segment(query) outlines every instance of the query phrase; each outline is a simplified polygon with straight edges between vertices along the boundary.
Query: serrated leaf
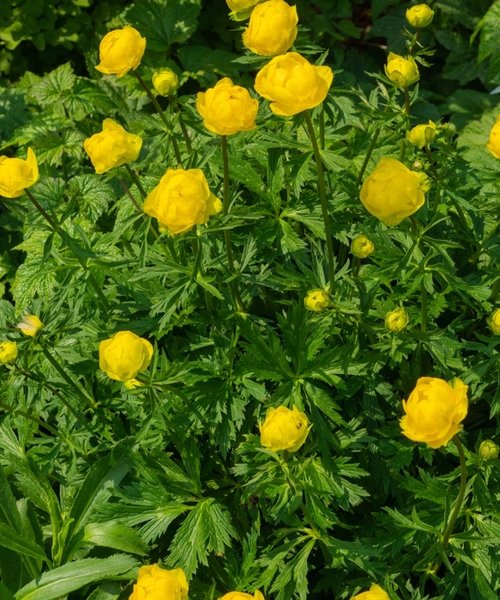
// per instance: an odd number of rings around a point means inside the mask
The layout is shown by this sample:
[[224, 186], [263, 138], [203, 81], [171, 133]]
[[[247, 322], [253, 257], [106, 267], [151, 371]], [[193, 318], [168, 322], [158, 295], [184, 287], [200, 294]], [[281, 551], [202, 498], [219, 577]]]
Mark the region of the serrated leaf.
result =
[[41, 547], [31, 541], [26, 539], [20, 534], [10, 527], [1, 523], [0, 524], [0, 546], [15, 552], [21, 556], [29, 557], [41, 560], [47, 560], [45, 553]]
[[97, 220], [101, 215], [107, 211], [109, 205], [115, 200], [115, 196], [112, 187], [97, 176], [91, 175], [79, 175], [69, 180], [67, 190], [68, 196], [76, 198], [82, 210], [88, 214], [89, 218], [93, 221]]
[[22, 312], [28, 308], [36, 296], [44, 297], [44, 301], [49, 301], [53, 295], [56, 281], [54, 266], [52, 261], [42, 260], [37, 260], [30, 262], [24, 263], [18, 267], [11, 289], [14, 298], [17, 311]]
[[129, 553], [141, 555], [147, 554], [148, 549], [146, 544], [136, 532], [131, 528], [117, 521], [102, 523], [90, 523], [85, 526], [83, 541], [94, 545], [107, 547]]

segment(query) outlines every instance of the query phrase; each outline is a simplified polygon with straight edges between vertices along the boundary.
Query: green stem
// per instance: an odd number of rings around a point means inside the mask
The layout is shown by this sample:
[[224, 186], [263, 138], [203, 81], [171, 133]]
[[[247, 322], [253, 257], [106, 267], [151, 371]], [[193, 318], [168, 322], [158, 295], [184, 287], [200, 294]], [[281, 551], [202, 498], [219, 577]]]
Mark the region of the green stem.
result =
[[420, 328], [422, 333], [425, 333], [427, 331], [428, 311], [428, 298], [427, 291], [422, 278], [421, 285], [421, 319]]
[[316, 162], [317, 176], [317, 184], [320, 200], [325, 231], [327, 248], [328, 269], [329, 273], [330, 292], [333, 293], [335, 278], [334, 259], [333, 242], [333, 238], [328, 210], [325, 181], [322, 160], [315, 132], [309, 111], [304, 112], [307, 127]]
[[87, 275], [88, 279], [102, 303], [106, 311], [109, 312], [111, 307], [98, 282], [81, 256], [75, 245], [73, 240], [45, 210], [38, 202], [29, 189], [24, 189], [25, 193], [36, 208], [49, 224], [53, 231], [59, 235], [61, 239], [69, 248]]
[[162, 120], [173, 146], [174, 151], [178, 165], [182, 168], [182, 161], [180, 152], [178, 144], [174, 134], [171, 129], [165, 114], [163, 110], [148, 86], [143, 79], [136, 69], [133, 73], [136, 77], [139, 83], [145, 91], [149, 98], [159, 115]]
[[128, 172], [131, 179], [132, 179], [140, 193], [143, 199], [147, 199], [147, 193], [144, 189], [136, 172], [127, 164], [125, 164], [126, 169]]
[[445, 549], [448, 543], [462, 506], [465, 495], [467, 480], [467, 471], [464, 450], [463, 446], [458, 437], [454, 436], [453, 441], [457, 447], [459, 456], [461, 473], [459, 493], [456, 501], [455, 508], [443, 533], [442, 542], [442, 548]]
[[407, 87], [405, 87], [404, 90], [404, 106], [405, 112], [407, 116], [408, 126], [409, 124], [409, 120], [411, 108], [410, 97], [409, 92]]
[[61, 437], [60, 432], [48, 424], [44, 422], [36, 417], [22, 410], [18, 409], [14, 409], [8, 405], [0, 401], [0, 408], [4, 409], [7, 412], [14, 416], [18, 415], [30, 420], [35, 423], [40, 427], [42, 427], [51, 433], [56, 437]]
[[[195, 258], [195, 262], [193, 270], [192, 279], [194, 281], [196, 280], [199, 272], [201, 277], [204, 277], [204, 272], [202, 264], [202, 244], [199, 238], [194, 238], [192, 241], [192, 246], [193, 254]], [[212, 297], [204, 287], [203, 292], [206, 306], [209, 311], [213, 311], [214, 305], [213, 307]]]
[[168, 97], [171, 104], [176, 112], [181, 130], [183, 135], [184, 141], [186, 145], [187, 152], [190, 153], [192, 152], [192, 147], [190, 138], [185, 124], [182, 117], [182, 114], [177, 101], [175, 97]]
[[72, 379], [69, 376], [63, 368], [50, 352], [45, 346], [44, 344], [40, 343], [41, 348], [43, 353], [47, 359], [60, 375], [69, 386], [72, 387], [80, 398], [93, 409], [97, 408], [97, 404], [93, 398], [85, 391]]
[[373, 151], [376, 145], [381, 131], [381, 127], [378, 127], [373, 136], [369, 146], [363, 163], [360, 171], [357, 178], [357, 185], [360, 186], [362, 178], [366, 169]]
[[[231, 243], [231, 233], [229, 229], [225, 229], [224, 234], [226, 253], [228, 261], [229, 270], [231, 275], [230, 284], [230, 288], [238, 311], [243, 312], [247, 312], [241, 298], [237, 283], [234, 278], [236, 275]], [[229, 196], [229, 162], [227, 136], [221, 136], [221, 146], [223, 162], [223, 212], [224, 216], [228, 216], [229, 210], [230, 199]]]
[[140, 205], [129, 189], [125, 182], [120, 179], [118, 181], [120, 186], [125, 194], [126, 194], [137, 211], [138, 212], [144, 214]]

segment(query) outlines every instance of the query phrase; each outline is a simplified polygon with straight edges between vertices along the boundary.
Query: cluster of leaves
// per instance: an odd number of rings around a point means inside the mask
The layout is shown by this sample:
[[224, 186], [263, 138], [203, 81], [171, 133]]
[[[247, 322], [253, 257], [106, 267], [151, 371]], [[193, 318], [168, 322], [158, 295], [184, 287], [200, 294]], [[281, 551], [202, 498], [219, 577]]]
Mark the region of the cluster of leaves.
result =
[[[96, 51], [88, 55], [90, 77], [79, 76], [65, 63], [41, 78], [28, 72], [12, 90], [0, 90], [2, 147], [34, 147], [43, 174], [32, 193], [65, 233], [61, 240], [23, 198], [2, 203], [1, 277], [5, 288], [0, 304], [1, 333], [19, 342], [19, 360], [3, 370], [0, 386], [0, 599], [53, 600], [64, 596], [102, 600], [126, 599], [138, 565], [160, 561], [167, 567], [182, 567], [190, 579], [190, 597], [214, 599], [231, 589], [264, 590], [269, 599], [347, 597], [377, 580], [394, 599], [495, 599], [499, 588], [494, 549], [500, 533], [494, 500], [498, 490], [498, 468], [476, 456], [479, 441], [494, 436], [499, 407], [497, 341], [486, 324], [499, 296], [498, 162], [483, 148], [496, 115], [492, 100], [474, 107], [480, 117], [442, 130], [428, 155], [403, 141], [408, 122], [400, 93], [378, 74], [368, 89], [355, 83], [353, 72], [338, 73], [330, 97], [313, 114], [327, 176], [335, 255], [335, 282], [332, 309], [316, 315], [305, 310], [303, 300], [308, 288], [326, 288], [325, 236], [318, 198], [314, 158], [303, 117], [277, 119], [262, 102], [256, 130], [229, 138], [231, 211], [181, 236], [155, 235], [156, 226], [136, 208], [141, 196], [126, 168], [95, 176], [81, 146], [84, 139], [100, 129], [102, 118], [114, 117], [145, 140], [139, 161], [133, 165], [146, 192], [152, 190], [167, 167], [176, 165], [171, 134], [176, 136], [186, 168], [203, 168], [214, 194], [222, 195], [223, 159], [218, 139], [204, 130], [190, 94], [165, 105], [169, 132], [133, 78], [101, 78], [94, 70]], [[400, 437], [401, 402], [421, 375], [458, 377], [468, 384], [471, 404], [463, 435], [470, 475], [464, 510], [446, 552], [439, 543], [458, 488], [457, 458], [451, 447], [434, 452]], [[223, 49], [210, 51], [196, 44], [199, 2], [140, 1], [127, 10], [125, 18], [148, 38], [144, 72], [162, 64], [164, 50], [181, 45], [174, 55], [187, 87], [254, 69], [256, 62], [229, 63]], [[383, 155], [420, 163], [433, 182], [425, 204], [414, 220], [389, 229], [368, 215], [359, 201], [360, 173], [370, 150], [368, 172]], [[121, 329], [131, 330], [155, 343], [154, 359], [139, 388], [128, 390], [98, 370], [97, 343]], [[305, 445], [293, 456], [262, 449], [257, 430], [269, 406], [299, 406], [313, 425]], [[426, 70], [422, 68], [421, 89], [412, 91], [412, 115], [444, 119], [454, 112], [431, 100], [425, 89]], [[37, 338], [23, 340], [13, 331], [17, 318], [26, 311], [38, 314], [46, 325]], [[350, 240], [361, 232], [373, 240], [377, 251], [361, 265], [349, 253]], [[408, 328], [397, 335], [384, 329], [384, 314], [403, 305], [411, 316]], [[236, 277], [248, 314], [235, 312], [229, 289]], [[228, 269], [223, 233], [231, 231], [237, 273]], [[179, 126], [178, 111], [189, 134], [189, 149]], [[95, 278], [105, 297], [97, 296], [89, 277]]]

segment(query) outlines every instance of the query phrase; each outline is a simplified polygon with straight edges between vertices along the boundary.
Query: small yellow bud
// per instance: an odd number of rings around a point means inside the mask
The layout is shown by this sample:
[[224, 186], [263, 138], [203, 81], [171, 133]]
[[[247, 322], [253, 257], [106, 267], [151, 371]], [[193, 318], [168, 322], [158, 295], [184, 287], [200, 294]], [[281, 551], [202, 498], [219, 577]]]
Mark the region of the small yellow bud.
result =
[[144, 386], [141, 382], [134, 378], [133, 378], [124, 382], [124, 386], [127, 390], [131, 390]]
[[351, 246], [351, 251], [354, 256], [358, 258], [362, 259], [366, 258], [373, 253], [375, 248], [373, 243], [364, 235], [359, 235], [353, 239]]
[[436, 125], [433, 121], [429, 120], [428, 124], [421, 124], [414, 127], [409, 131], [407, 133], [406, 137], [409, 142], [420, 148], [423, 148], [427, 146], [435, 139], [436, 133]]
[[401, 307], [392, 311], [388, 312], [385, 317], [385, 324], [386, 328], [393, 332], [399, 332], [403, 330], [408, 325], [409, 319], [405, 309]]
[[23, 334], [31, 337], [35, 337], [39, 331], [43, 328], [44, 325], [41, 321], [38, 316], [34, 315], [25, 315], [20, 323], [17, 324], [17, 328], [21, 330]]
[[424, 168], [424, 164], [420, 161], [419, 160], [415, 160], [412, 164], [412, 170], [416, 171], [420, 171]]
[[499, 446], [493, 441], [488, 439], [481, 442], [479, 449], [479, 455], [485, 460], [490, 460], [497, 459], [499, 455]]
[[12, 341], [4, 341], [0, 343], [0, 363], [6, 364], [11, 363], [15, 361], [18, 355], [18, 351], [16, 342]]
[[489, 324], [491, 329], [494, 334], [499, 335], [500, 335], [500, 308], [496, 310], [495, 310], [491, 316], [489, 320]]
[[321, 312], [330, 306], [330, 301], [329, 294], [325, 290], [319, 289], [309, 290], [304, 300], [304, 304], [307, 309], [316, 312]]
[[433, 21], [434, 11], [426, 4], [418, 4], [407, 9], [406, 14], [406, 18], [410, 25], [416, 28], [421, 28], [426, 27]]
[[163, 96], [168, 96], [174, 94], [177, 89], [179, 85], [179, 80], [177, 75], [172, 69], [168, 68], [163, 69], [155, 72], [152, 77], [152, 83], [154, 88], [157, 93]]

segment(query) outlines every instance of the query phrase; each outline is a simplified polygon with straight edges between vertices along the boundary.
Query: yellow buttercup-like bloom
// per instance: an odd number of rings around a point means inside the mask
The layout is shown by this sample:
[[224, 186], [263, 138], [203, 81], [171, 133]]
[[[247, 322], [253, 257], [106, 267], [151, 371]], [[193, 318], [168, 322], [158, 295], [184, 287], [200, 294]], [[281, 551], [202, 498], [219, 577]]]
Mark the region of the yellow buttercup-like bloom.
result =
[[251, 130], [256, 127], [255, 122], [258, 109], [258, 101], [251, 97], [247, 89], [233, 84], [232, 80], [226, 77], [222, 79], [212, 88], [197, 94], [196, 107], [204, 122], [205, 127], [213, 133], [220, 135], [231, 135], [238, 132]]
[[99, 367], [103, 371], [112, 379], [125, 382], [135, 378], [138, 373], [146, 370], [150, 363], [153, 353], [153, 347], [150, 342], [129, 331], [121, 331], [116, 333], [110, 338], [102, 341], [99, 345]]
[[307, 309], [316, 312], [321, 312], [327, 308], [330, 304], [330, 299], [329, 295], [325, 290], [321, 289], [314, 289], [308, 291], [306, 296], [304, 299], [304, 304]]
[[494, 334], [499, 335], [500, 335], [500, 309], [498, 309], [494, 311], [489, 320], [489, 323], [490, 327]]
[[240, 21], [245, 19], [249, 17], [253, 9], [261, 0], [226, 0], [227, 4], [231, 10], [230, 16], [233, 20]]
[[8, 198], [14, 198], [19, 196], [23, 193], [25, 189], [33, 185], [38, 179], [39, 175], [37, 161], [34, 153], [32, 149], [28, 147], [26, 160], [18, 158], [10, 158], [6, 156], [0, 156], [0, 196]]
[[255, 82], [255, 89], [262, 96], [271, 102], [270, 107], [273, 113], [280, 116], [291, 116], [319, 105], [326, 97], [334, 76], [329, 66], [315, 66], [310, 63], [302, 56], [294, 51], [274, 58], [258, 72]]
[[39, 331], [43, 328], [43, 324], [39, 317], [35, 315], [28, 314], [24, 316], [21, 322], [17, 324], [17, 328], [21, 330], [23, 334], [31, 337], [35, 337]]
[[358, 594], [352, 597], [351, 600], [390, 600], [388, 594], [380, 586], [376, 584], [372, 584], [369, 590]]
[[173, 94], [177, 89], [179, 85], [179, 80], [177, 74], [173, 70], [168, 68], [165, 68], [155, 72], [152, 77], [152, 82], [154, 90], [159, 94], [163, 96], [168, 96]]
[[421, 124], [414, 127], [409, 131], [407, 133], [406, 137], [410, 143], [420, 148], [423, 148], [427, 146], [435, 139], [437, 130], [436, 125], [433, 121], [429, 120], [428, 124]]
[[409, 321], [408, 316], [404, 308], [399, 308], [394, 310], [387, 313], [385, 317], [385, 324], [386, 328], [393, 332], [399, 332], [406, 328]]
[[355, 238], [354, 238], [351, 244], [351, 251], [354, 256], [358, 258], [362, 259], [366, 258], [374, 252], [375, 248], [374, 244], [372, 243], [370, 239], [363, 235], [359, 235]]
[[500, 115], [498, 115], [496, 122], [492, 128], [490, 132], [489, 138], [486, 147], [495, 158], [500, 158]]
[[297, 451], [304, 443], [309, 432], [310, 428], [306, 415], [298, 410], [296, 406], [290, 409], [284, 406], [280, 406], [269, 410], [264, 421], [260, 426], [260, 439], [262, 446], [274, 451], [287, 450], [291, 452]]
[[187, 600], [188, 596], [188, 583], [184, 571], [179, 568], [171, 570], [164, 569], [156, 565], [143, 566], [139, 570], [137, 582], [134, 585], [132, 594], [129, 596], [129, 600]]
[[391, 158], [383, 158], [363, 183], [360, 193], [360, 199], [367, 210], [388, 226], [398, 225], [403, 219], [413, 214], [425, 203], [425, 193], [429, 188], [429, 182], [425, 173], [412, 171], [399, 161]]
[[415, 83], [419, 80], [419, 71], [415, 60], [410, 56], [406, 58], [397, 54], [390, 52], [385, 67], [385, 72], [387, 76], [397, 87], [406, 88]]
[[467, 392], [468, 387], [460, 379], [456, 379], [450, 384], [443, 379], [430, 377], [423, 377], [418, 379], [416, 386], [406, 401], [402, 401], [405, 414], [400, 421], [402, 433], [412, 441], [423, 442], [434, 449], [445, 445], [462, 429], [461, 422], [467, 414], [468, 407]]
[[100, 62], [95, 68], [105, 74], [115, 75], [121, 77], [126, 74], [130, 69], [134, 70], [139, 66], [145, 50], [146, 41], [135, 28], [128, 26], [123, 27], [125, 28], [113, 30], [107, 33], [102, 40], [99, 47]]
[[6, 364], [11, 363], [15, 361], [18, 355], [18, 351], [16, 342], [7, 340], [7, 341], [0, 342], [0, 363]]
[[199, 169], [168, 169], [158, 185], [150, 192], [145, 201], [143, 209], [147, 214], [158, 219], [159, 224], [165, 228], [172, 234], [179, 234], [187, 231], [196, 225], [206, 223], [209, 217], [219, 212], [223, 208], [220, 200], [214, 196], [210, 190], [203, 172]]
[[223, 596], [218, 598], [218, 600], [265, 600], [264, 596], [260, 591], [256, 591], [253, 595], [242, 592], [235, 591], [227, 593]]
[[102, 174], [114, 168], [136, 160], [140, 152], [142, 145], [142, 140], [140, 136], [129, 133], [120, 125], [110, 118], [108, 118], [103, 121], [102, 131], [86, 139], [83, 144], [84, 148], [90, 159], [97, 174]]
[[421, 28], [426, 27], [433, 21], [434, 11], [426, 4], [419, 4], [411, 7], [406, 10], [406, 18], [410, 25], [416, 28]]
[[479, 447], [479, 454], [483, 460], [493, 460], [499, 457], [499, 446], [492, 440], [487, 439], [487, 440], [482, 441]]
[[290, 49], [296, 39], [298, 18], [296, 7], [288, 4], [283, 0], [268, 0], [254, 8], [251, 14], [249, 24], [243, 35], [243, 43], [248, 49], [257, 54], [265, 56], [275, 56], [284, 53]]

